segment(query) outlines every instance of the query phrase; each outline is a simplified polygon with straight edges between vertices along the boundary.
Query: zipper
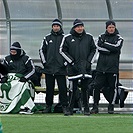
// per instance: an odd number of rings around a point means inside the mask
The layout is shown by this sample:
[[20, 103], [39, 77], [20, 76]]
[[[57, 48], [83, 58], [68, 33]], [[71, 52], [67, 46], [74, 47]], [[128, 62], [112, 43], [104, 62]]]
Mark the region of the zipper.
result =
[[57, 39], [58, 36], [55, 37], [54, 48], [54, 55], [53, 64], [54, 66], [53, 71], [53, 77], [55, 74], [55, 65], [54, 64], [57, 62], [55, 62], [56, 58], [56, 51]]

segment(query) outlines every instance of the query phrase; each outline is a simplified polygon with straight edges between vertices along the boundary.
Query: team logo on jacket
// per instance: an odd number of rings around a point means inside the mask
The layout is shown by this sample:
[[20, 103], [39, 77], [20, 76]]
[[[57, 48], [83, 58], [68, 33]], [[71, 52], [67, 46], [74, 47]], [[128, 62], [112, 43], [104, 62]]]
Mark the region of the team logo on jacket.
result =
[[54, 41], [50, 40], [49, 43], [52, 43]]
[[74, 42], [76, 40], [72, 39], [71, 42]]

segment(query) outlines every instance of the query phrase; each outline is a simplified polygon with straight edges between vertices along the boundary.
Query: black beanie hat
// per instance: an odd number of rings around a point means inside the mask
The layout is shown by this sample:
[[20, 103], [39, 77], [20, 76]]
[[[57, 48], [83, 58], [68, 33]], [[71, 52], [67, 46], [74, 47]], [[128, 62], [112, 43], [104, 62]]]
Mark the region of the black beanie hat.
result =
[[52, 27], [54, 25], [60, 25], [58, 26], [62, 27], [62, 22], [58, 19], [54, 19], [52, 23]]
[[16, 50], [17, 52], [17, 54], [13, 55], [10, 53], [11, 58], [14, 60], [15, 60], [19, 59], [22, 54], [23, 49], [22, 51], [21, 46], [19, 42], [15, 42], [11, 45], [10, 50]]
[[15, 49], [16, 50], [17, 49], [21, 49], [21, 46], [19, 42], [15, 42], [11, 45], [10, 49], [12, 50]]
[[75, 19], [75, 21], [73, 23], [73, 28], [74, 28], [80, 25], [84, 26], [83, 22], [79, 19]]
[[112, 20], [108, 20], [106, 23], [106, 30], [109, 25], [113, 25], [116, 26], [115, 22]]

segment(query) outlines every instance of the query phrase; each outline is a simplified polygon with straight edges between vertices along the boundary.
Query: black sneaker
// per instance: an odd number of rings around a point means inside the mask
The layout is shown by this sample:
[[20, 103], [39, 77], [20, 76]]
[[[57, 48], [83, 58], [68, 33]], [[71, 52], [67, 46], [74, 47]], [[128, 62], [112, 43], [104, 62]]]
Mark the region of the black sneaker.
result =
[[41, 112], [44, 113], [51, 113], [51, 108], [53, 107], [49, 106], [45, 106], [47, 107]]
[[33, 112], [27, 107], [20, 107], [21, 109], [19, 113], [20, 114], [33, 114]]
[[88, 106], [87, 108], [84, 108], [84, 115], [90, 116], [88, 115], [90, 115], [90, 111]]
[[114, 114], [114, 105], [113, 104], [109, 104], [108, 109], [108, 113], [110, 114]]
[[92, 114], [98, 114], [99, 112], [98, 105], [96, 104], [94, 104], [93, 107], [90, 112]]
[[69, 109], [65, 106], [63, 107], [62, 107], [64, 115], [64, 116], [68, 116], [69, 115], [68, 110]]
[[65, 113], [66, 116], [71, 115], [73, 115], [73, 109], [72, 108], [68, 108], [66, 112]]

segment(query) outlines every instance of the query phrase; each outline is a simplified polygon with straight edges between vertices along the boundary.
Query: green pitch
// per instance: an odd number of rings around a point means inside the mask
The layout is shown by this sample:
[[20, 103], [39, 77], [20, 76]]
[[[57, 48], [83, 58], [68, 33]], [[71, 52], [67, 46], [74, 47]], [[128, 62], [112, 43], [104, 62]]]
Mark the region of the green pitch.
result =
[[95, 115], [85, 116], [81, 114], [75, 114], [72, 116], [63, 116], [63, 114], [57, 114], [54, 113], [50, 114], [41, 114], [25, 115], [13, 114], [15, 115], [6, 114], [2, 114], [1, 116], [1, 120], [3, 127], [3, 133], [133, 133], [133, 115], [131, 114], [112, 114], [114, 115], [108, 114], [99, 114]]

